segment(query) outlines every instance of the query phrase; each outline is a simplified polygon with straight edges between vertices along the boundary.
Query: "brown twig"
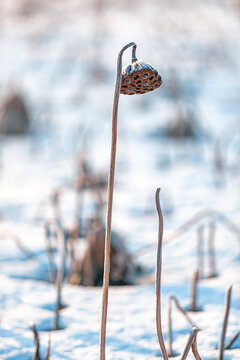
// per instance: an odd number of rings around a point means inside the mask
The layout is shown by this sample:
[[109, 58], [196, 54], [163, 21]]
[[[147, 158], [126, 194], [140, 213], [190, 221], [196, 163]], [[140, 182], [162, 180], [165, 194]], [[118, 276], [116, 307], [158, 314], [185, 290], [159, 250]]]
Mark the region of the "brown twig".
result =
[[240, 334], [240, 331], [238, 331], [229, 342], [227, 346], [225, 347], [226, 351], [227, 349], [231, 349], [232, 346], [237, 339]]
[[162, 247], [163, 225], [163, 219], [159, 197], [160, 189], [159, 187], [156, 191], [155, 198], [156, 208], [158, 216], [159, 221], [158, 230], [158, 236], [157, 255], [156, 278], [156, 320], [157, 334], [162, 354], [164, 360], [168, 360], [168, 357], [163, 337], [161, 321], [161, 281], [162, 259]]
[[100, 360], [105, 360], [106, 329], [107, 316], [108, 296], [109, 285], [110, 263], [111, 232], [112, 207], [113, 199], [114, 176], [115, 170], [116, 149], [117, 141], [117, 120], [119, 99], [121, 86], [122, 72], [122, 56], [125, 50], [131, 47], [136, 47], [136, 43], [132, 42], [122, 48], [122, 49], [119, 53], [117, 61], [117, 72], [113, 104], [112, 117], [112, 132], [111, 151], [110, 166], [108, 184], [107, 207], [105, 242], [104, 265], [103, 285], [102, 302], [101, 319], [100, 342]]
[[38, 332], [36, 327], [34, 323], [30, 323], [29, 325], [32, 330], [34, 335], [35, 345], [35, 351], [33, 357], [33, 359], [31, 360], [41, 360], [40, 353], [40, 344]]
[[192, 298], [190, 309], [191, 311], [196, 312], [197, 310], [197, 288], [199, 277], [199, 271], [198, 269], [194, 272], [192, 280], [192, 295], [191, 300]]
[[188, 340], [182, 355], [180, 360], [186, 360], [187, 357], [191, 348], [194, 356], [196, 360], [201, 360], [201, 358], [198, 352], [197, 347], [197, 334], [199, 330], [199, 329], [194, 327], [190, 332]]
[[214, 220], [210, 222], [209, 227], [209, 234], [208, 251], [209, 269], [209, 278], [216, 277], [217, 271], [216, 273], [216, 268], [215, 245], [215, 241], [216, 225]]
[[219, 345], [219, 349], [218, 356], [217, 360], [223, 360], [224, 354], [224, 349], [226, 333], [227, 326], [229, 314], [231, 301], [232, 285], [228, 288], [226, 295], [225, 302], [224, 314], [224, 318], [222, 330], [221, 337]]
[[204, 226], [202, 223], [197, 229], [197, 250], [198, 266], [199, 272], [201, 275], [202, 278], [204, 275], [204, 235]]

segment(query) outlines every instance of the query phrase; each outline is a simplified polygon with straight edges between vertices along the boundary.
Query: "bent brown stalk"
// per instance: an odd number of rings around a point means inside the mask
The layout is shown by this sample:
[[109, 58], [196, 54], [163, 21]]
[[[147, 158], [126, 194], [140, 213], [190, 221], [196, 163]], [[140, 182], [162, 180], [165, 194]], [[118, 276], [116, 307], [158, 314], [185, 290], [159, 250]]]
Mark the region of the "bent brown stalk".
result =
[[107, 316], [108, 296], [109, 285], [110, 263], [111, 222], [112, 214], [113, 192], [114, 182], [115, 164], [116, 156], [117, 134], [117, 120], [119, 99], [121, 86], [122, 66], [122, 56], [125, 50], [131, 47], [136, 48], [136, 44], [132, 42], [122, 48], [122, 49], [119, 53], [117, 61], [117, 72], [114, 95], [112, 115], [112, 136], [111, 147], [110, 166], [108, 182], [107, 209], [106, 223], [105, 242], [104, 267], [103, 283], [102, 304], [101, 320], [100, 341], [100, 359], [105, 360], [106, 329]]
[[160, 192], [160, 188], [159, 187], [156, 191], [155, 198], [156, 208], [158, 216], [159, 221], [158, 230], [158, 235], [157, 256], [156, 279], [156, 320], [157, 334], [162, 354], [164, 360], [168, 360], [168, 356], [166, 350], [164, 341], [163, 337], [161, 319], [161, 281], [162, 259], [162, 247], [163, 225], [163, 220], [159, 197]]
[[172, 330], [172, 302], [174, 302], [178, 311], [182, 314], [191, 326], [195, 328], [195, 327], [199, 329], [200, 330], [199, 328], [192, 320], [186, 312], [181, 306], [178, 300], [175, 296], [171, 295], [168, 300], [168, 356], [171, 357], [173, 356], [172, 341], [173, 336], [172, 335], [173, 331]]
[[223, 324], [221, 337], [219, 347], [218, 357], [217, 360], [223, 360], [224, 354], [224, 349], [226, 333], [228, 320], [230, 308], [231, 301], [232, 285], [228, 288], [226, 295], [225, 305], [224, 314], [224, 319]]
[[191, 347], [194, 356], [196, 360], [201, 360], [201, 358], [198, 352], [197, 347], [197, 334], [199, 330], [198, 328], [193, 328], [190, 333], [189, 336], [188, 340], [181, 358], [180, 360], [186, 360], [187, 357], [189, 353]]

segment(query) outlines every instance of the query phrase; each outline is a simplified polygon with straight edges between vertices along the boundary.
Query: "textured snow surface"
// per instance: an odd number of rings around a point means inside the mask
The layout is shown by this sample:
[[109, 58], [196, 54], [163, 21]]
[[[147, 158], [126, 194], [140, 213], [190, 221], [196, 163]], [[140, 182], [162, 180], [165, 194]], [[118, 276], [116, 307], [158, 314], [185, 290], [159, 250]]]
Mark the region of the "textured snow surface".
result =
[[[0, 188], [0, 242], [0, 359], [23, 360], [32, 359], [34, 348], [33, 335], [28, 325], [32, 320], [40, 331], [41, 351], [43, 355], [47, 350], [49, 334], [51, 338], [51, 359], [98, 359], [101, 299], [101, 289], [74, 287], [64, 283], [62, 299], [65, 305], [60, 314], [61, 330], [52, 332], [56, 294], [54, 286], [49, 283], [49, 271], [44, 236], [44, 222], [53, 216], [49, 201], [49, 195], [53, 189], [72, 181], [76, 172], [76, 155], [85, 152], [95, 171], [107, 171], [110, 147], [111, 113], [117, 53], [129, 41], [137, 42], [137, 58], [152, 64], [163, 78], [163, 85], [155, 92], [134, 97], [121, 97], [119, 105], [119, 132], [113, 215], [113, 228], [123, 236], [128, 249], [151, 274], [146, 281], [131, 287], [115, 287], [110, 289], [107, 331], [107, 359], [161, 359], [155, 324], [155, 294], [154, 275], [156, 260], [157, 222], [154, 200], [155, 188], [161, 187], [161, 201], [164, 217], [164, 234], [170, 233], [199, 211], [208, 208], [219, 210], [239, 226], [240, 192], [239, 80], [240, 76], [239, 5], [233, 1], [125, 1], [102, 2], [73, 0], [63, 1], [0, 1], [0, 97], [9, 89], [18, 89], [25, 97], [33, 122], [32, 133], [22, 138], [0, 138], [1, 167]], [[240, 275], [239, 237], [218, 220], [216, 231], [216, 260], [218, 278], [200, 280], [198, 304], [202, 311], [189, 314], [201, 330], [198, 335], [198, 350], [204, 360], [216, 360], [222, 325], [226, 290], [233, 283], [232, 301], [226, 338], [228, 342], [240, 328]], [[189, 232], [163, 246], [162, 299], [163, 331], [167, 340], [167, 297], [172, 294], [176, 296], [186, 310], [190, 305], [191, 279], [198, 264], [196, 251], [197, 237], [195, 225]], [[175, 116], [177, 111], [185, 108], [193, 110], [199, 122], [200, 140], [171, 141], [163, 136], [166, 123]], [[173, 309], [173, 349], [179, 360], [191, 328], [179, 312]], [[72, 225], [75, 200], [73, 191], [68, 190], [63, 198], [62, 211], [65, 226]], [[35, 256], [29, 260], [5, 234], [10, 231], [16, 233]], [[214, 171], [214, 152], [217, 141], [220, 145], [225, 163], [222, 174]], [[240, 360], [240, 338], [233, 349], [225, 351], [224, 360]], [[206, 218], [204, 248], [207, 253], [208, 222]], [[123, 56], [123, 66], [130, 63], [130, 51]], [[204, 276], [209, 274], [208, 262], [205, 258]], [[181, 97], [174, 96], [174, 90], [180, 87]]]

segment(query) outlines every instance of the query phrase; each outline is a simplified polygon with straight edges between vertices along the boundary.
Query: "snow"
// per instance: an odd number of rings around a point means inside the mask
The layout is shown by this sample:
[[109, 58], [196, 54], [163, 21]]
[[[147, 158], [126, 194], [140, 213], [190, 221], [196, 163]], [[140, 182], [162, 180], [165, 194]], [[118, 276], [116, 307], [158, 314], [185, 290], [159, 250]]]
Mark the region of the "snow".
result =
[[[157, 359], [161, 357], [155, 326], [155, 295], [154, 274], [156, 262], [157, 218], [154, 202], [155, 188], [161, 187], [161, 203], [164, 210], [164, 238], [202, 209], [215, 209], [224, 214], [239, 227], [240, 194], [239, 189], [239, 76], [240, 72], [239, 51], [239, 24], [237, 3], [233, 1], [133, 1], [103, 2], [98, 13], [95, 2], [70, 0], [66, 2], [24, 1], [9, 0], [0, 2], [0, 98], [10, 89], [16, 89], [24, 95], [33, 121], [32, 132], [24, 137], [12, 138], [1, 136], [0, 143], [1, 168], [0, 187], [0, 239], [1, 243], [0, 264], [0, 359], [20, 360], [32, 359], [34, 348], [33, 334], [28, 324], [33, 321], [39, 330], [42, 355], [47, 351], [49, 335], [51, 339], [51, 359], [98, 359], [102, 289], [77, 287], [64, 283], [62, 297], [64, 307], [60, 312], [60, 330], [52, 331], [57, 290], [49, 281], [49, 268], [44, 239], [44, 222], [54, 216], [49, 200], [52, 190], [71, 182], [76, 174], [77, 154], [85, 153], [95, 171], [108, 172], [110, 145], [111, 113], [117, 54], [126, 43], [133, 41], [137, 43], [137, 57], [156, 67], [163, 80], [162, 86], [154, 92], [133, 97], [121, 96], [119, 106], [119, 125], [113, 213], [113, 229], [123, 236], [128, 249], [146, 269], [148, 276], [136, 285], [110, 288], [107, 330], [107, 359]], [[226, 338], [227, 343], [239, 329], [240, 307], [239, 235], [227, 229], [219, 218], [216, 230], [216, 262], [218, 278], [200, 279], [198, 305], [203, 311], [189, 314], [201, 330], [198, 335], [198, 350], [204, 360], [216, 360], [223, 321], [225, 294], [228, 287], [233, 284], [231, 307]], [[163, 245], [162, 308], [164, 338], [167, 339], [167, 300], [169, 295], [174, 294], [185, 309], [189, 308], [192, 276], [197, 267], [197, 224], [181, 236]], [[201, 128], [199, 140], [178, 141], [164, 137], [164, 128], [180, 108], [192, 108]], [[182, 315], [173, 309], [174, 350], [179, 360], [191, 328]], [[74, 219], [75, 193], [68, 189], [64, 194], [61, 209], [65, 226], [71, 225]], [[215, 171], [214, 150], [218, 141], [225, 162], [222, 174]], [[34, 256], [29, 259], [5, 233], [16, 233]], [[240, 338], [232, 350], [225, 350], [224, 360], [240, 360]], [[204, 249], [207, 254], [209, 217], [200, 221], [205, 227]], [[131, 61], [130, 49], [123, 57], [123, 67]], [[24, 15], [23, 6], [32, 3], [31, 15]], [[180, 86], [181, 96], [175, 95], [170, 86]], [[206, 258], [205, 276], [210, 272]]]

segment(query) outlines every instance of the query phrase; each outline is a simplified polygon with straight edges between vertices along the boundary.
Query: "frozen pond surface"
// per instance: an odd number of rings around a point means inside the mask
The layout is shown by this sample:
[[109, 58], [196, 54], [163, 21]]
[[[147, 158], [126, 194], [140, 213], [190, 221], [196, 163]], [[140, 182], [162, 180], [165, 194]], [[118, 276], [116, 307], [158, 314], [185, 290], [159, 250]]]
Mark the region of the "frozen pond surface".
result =
[[[165, 237], [202, 209], [216, 209], [239, 226], [240, 196], [240, 160], [239, 104], [240, 88], [239, 35], [240, 27], [237, 3], [229, 1], [175, 1], [173, 6], [168, 2], [148, 1], [99, 2], [88, 4], [83, 1], [21, 2], [10, 0], [0, 2], [0, 95], [13, 88], [19, 90], [25, 96], [33, 122], [31, 134], [17, 138], [1, 137], [0, 147], [1, 165], [0, 191], [1, 233], [8, 231], [16, 233], [35, 256], [28, 260], [12, 241], [3, 236], [0, 257], [0, 359], [22, 360], [31, 359], [34, 347], [29, 322], [33, 320], [40, 331], [41, 351], [45, 353], [48, 342], [48, 329], [52, 327], [54, 315], [55, 289], [48, 281], [48, 263], [44, 239], [44, 221], [54, 216], [48, 200], [52, 190], [73, 180], [76, 175], [76, 159], [78, 154], [85, 153], [94, 171], [107, 172], [110, 146], [111, 110], [117, 53], [125, 43], [134, 40], [138, 45], [138, 56], [156, 66], [163, 79], [163, 86], [153, 93], [132, 97], [121, 96], [119, 110], [119, 134], [113, 216], [113, 228], [122, 235], [129, 251], [138, 255], [138, 261], [150, 271], [154, 272], [156, 262], [157, 218], [154, 202], [155, 189], [160, 186], [163, 211]], [[204, 311], [189, 314], [201, 330], [198, 335], [198, 347], [203, 360], [215, 360], [221, 332], [226, 289], [233, 283], [233, 294], [227, 334], [227, 341], [239, 330], [240, 312], [239, 237], [228, 229], [219, 220], [216, 231], [217, 278], [200, 280], [198, 304]], [[115, 287], [110, 289], [107, 331], [107, 359], [156, 359], [161, 357], [155, 327], [155, 290], [153, 273], [146, 283], [134, 286]], [[63, 329], [51, 333], [51, 359], [97, 359], [100, 323], [101, 289], [75, 287], [65, 284], [63, 290], [63, 301], [67, 306], [61, 311], [60, 324]], [[184, 308], [189, 307], [192, 275], [197, 267], [196, 247], [197, 235], [195, 226], [189, 232], [163, 246], [163, 333], [167, 339], [167, 297], [172, 294], [176, 295]], [[192, 111], [198, 124], [198, 139], [176, 140], [164, 136], [167, 124], [179, 111]], [[185, 319], [174, 310], [173, 317], [174, 340], [173, 349], [179, 355], [183, 350], [190, 328]], [[65, 226], [72, 225], [74, 210], [74, 193], [66, 191], [62, 209]], [[225, 360], [240, 360], [240, 339], [234, 349], [225, 351]], [[223, 169], [217, 173], [215, 163], [216, 143], [220, 147], [223, 158]], [[208, 220], [205, 220], [205, 250], [207, 249]], [[125, 54], [124, 65], [130, 61], [130, 54]], [[210, 271], [206, 263], [205, 276]], [[148, 244], [145, 251], [138, 251]]]

